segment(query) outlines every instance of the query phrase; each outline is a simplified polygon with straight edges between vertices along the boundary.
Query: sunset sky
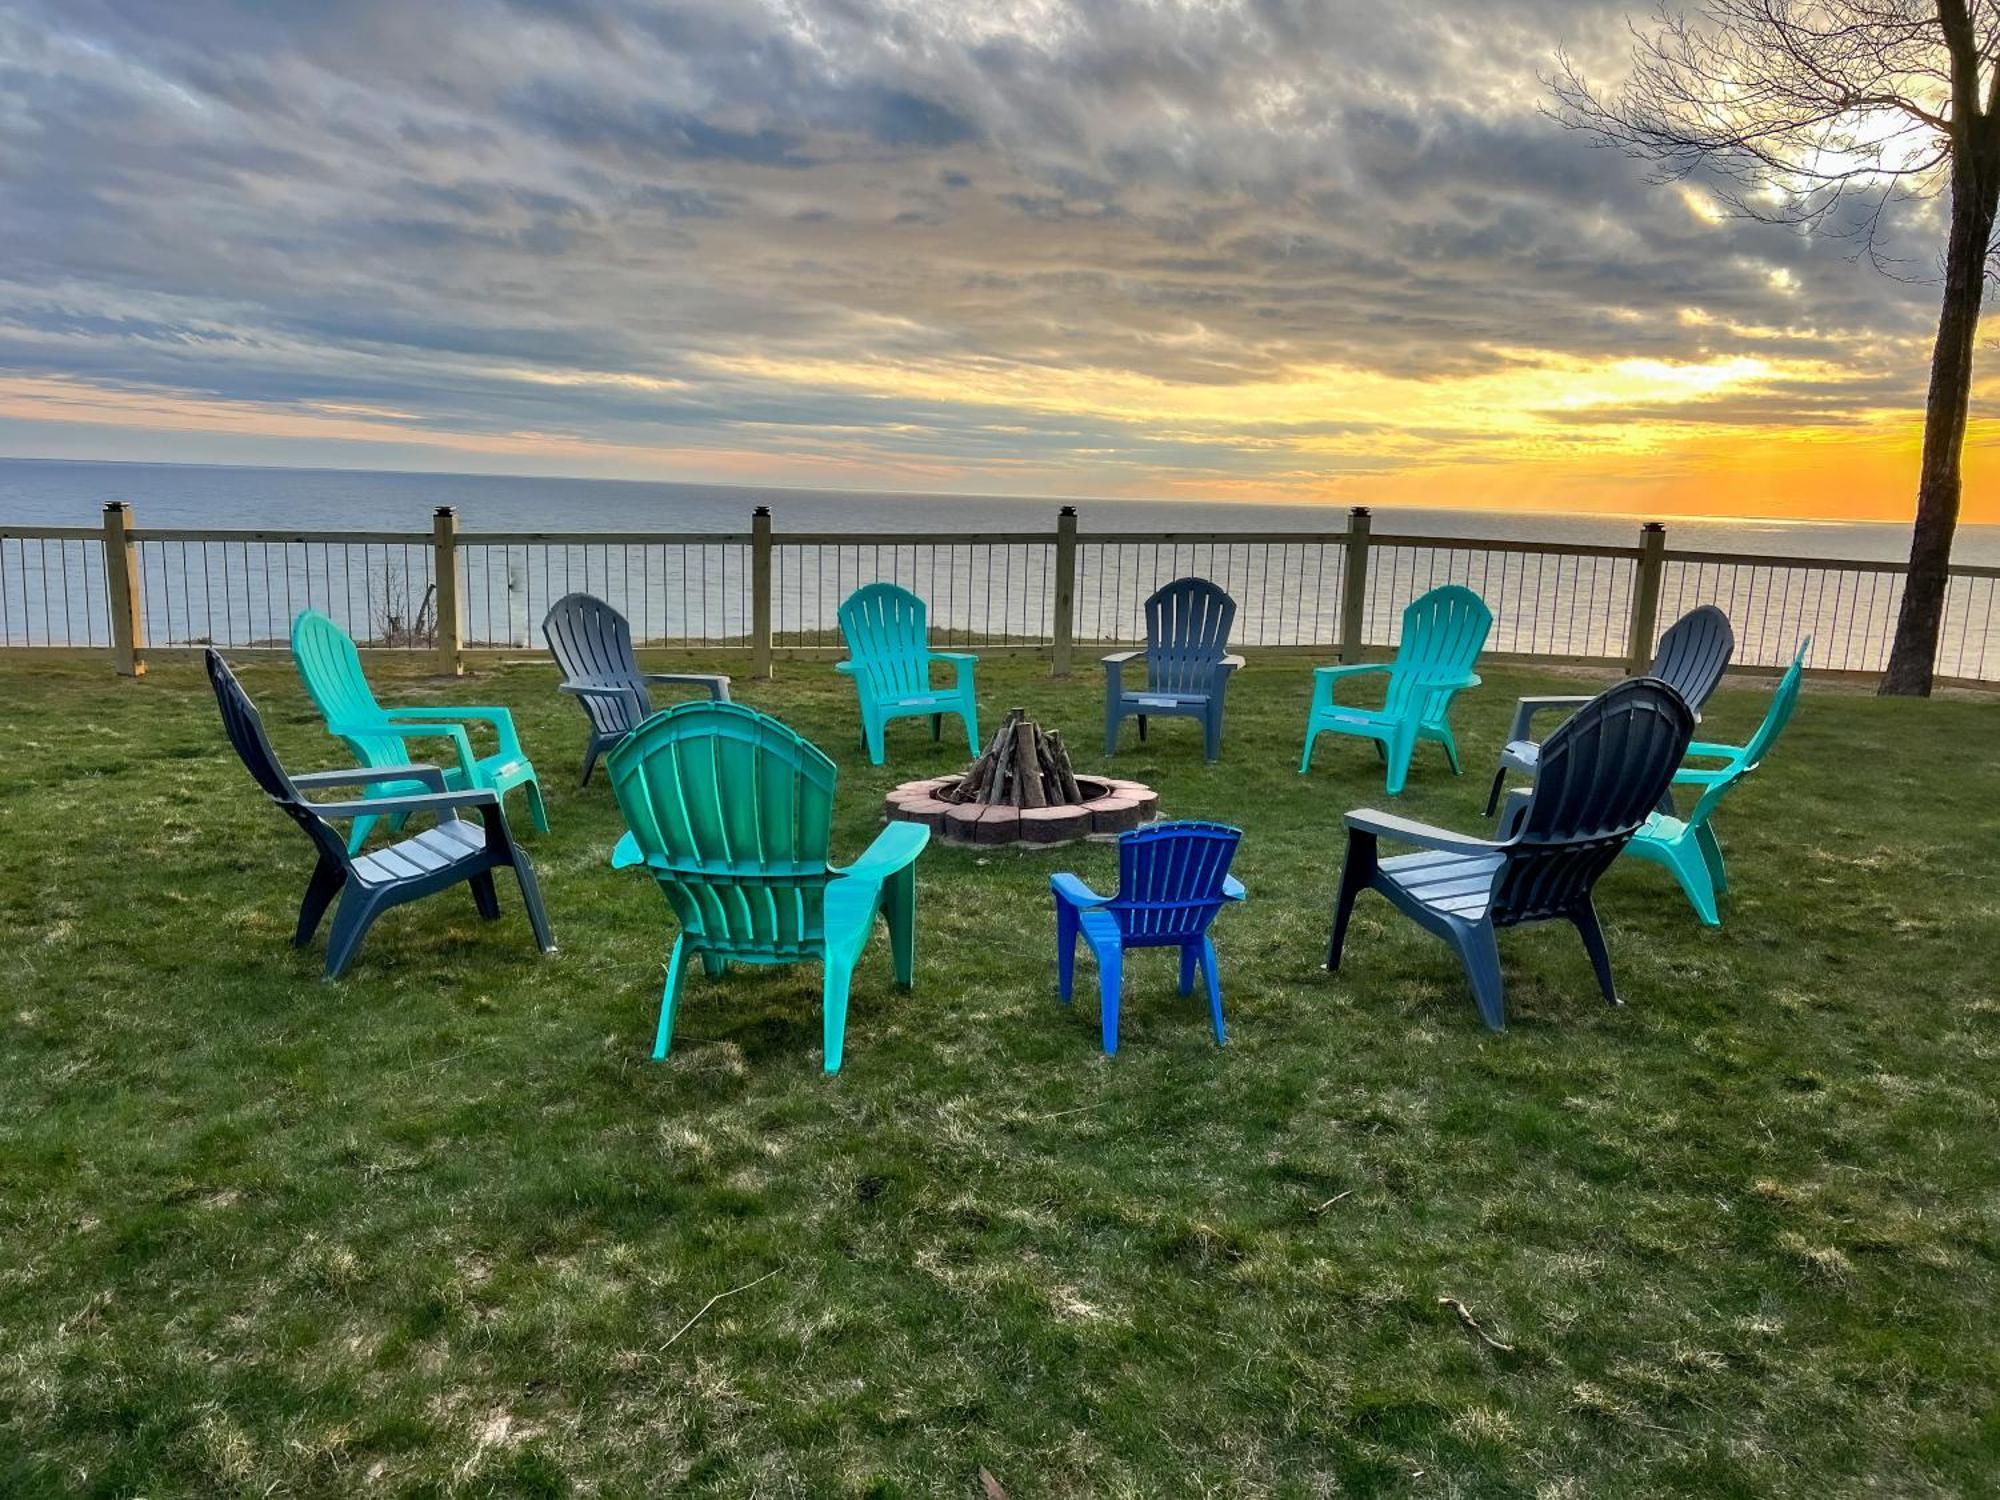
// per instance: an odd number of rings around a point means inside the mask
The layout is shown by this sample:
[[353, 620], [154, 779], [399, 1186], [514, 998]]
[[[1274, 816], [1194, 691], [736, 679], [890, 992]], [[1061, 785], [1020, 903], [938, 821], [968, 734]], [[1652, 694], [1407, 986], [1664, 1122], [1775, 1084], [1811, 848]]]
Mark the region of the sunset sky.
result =
[[[1317, 0], [1152, 5], [939, 0], [552, 0], [283, 4], [267, 0], [17, 0], [0, 13], [0, 454], [486, 471], [886, 489], [1896, 519], [1908, 517], [1936, 298], [1937, 205], [1897, 208], [1884, 238], [1906, 280], [1857, 261], [1852, 240], [1730, 219], [1702, 183], [1651, 184], [1642, 167], [1563, 132], [1540, 111], [1557, 45], [1613, 79], [1636, 5], [1559, 0], [1459, 0], [1409, 7]], [[2000, 521], [2000, 352], [1988, 338], [1968, 457], [1967, 520]]]

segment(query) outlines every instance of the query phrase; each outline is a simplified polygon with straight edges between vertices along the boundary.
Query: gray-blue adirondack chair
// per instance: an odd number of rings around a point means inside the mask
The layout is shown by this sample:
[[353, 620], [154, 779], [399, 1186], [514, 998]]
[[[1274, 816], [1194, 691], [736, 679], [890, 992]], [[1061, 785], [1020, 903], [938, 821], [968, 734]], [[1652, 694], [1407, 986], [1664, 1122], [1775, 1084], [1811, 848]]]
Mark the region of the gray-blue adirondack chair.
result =
[[[1213, 762], [1220, 754], [1226, 690], [1230, 675], [1245, 664], [1241, 656], [1226, 654], [1237, 605], [1223, 589], [1206, 579], [1187, 577], [1166, 584], [1145, 601], [1147, 643], [1143, 651], [1126, 651], [1101, 658], [1106, 671], [1106, 756], [1115, 755], [1120, 723], [1128, 715], [1137, 717], [1140, 740], [1146, 739], [1148, 717], [1176, 716], [1199, 718], [1203, 723], [1205, 761]], [[1147, 682], [1143, 688], [1126, 689], [1123, 678], [1124, 667], [1143, 657]]]
[[642, 672], [637, 663], [629, 622], [613, 606], [589, 594], [577, 592], [556, 600], [541, 625], [548, 646], [564, 676], [558, 691], [574, 696], [590, 721], [591, 735], [584, 755], [579, 786], [588, 786], [599, 756], [615, 745], [654, 712], [648, 686], [655, 684], [685, 684], [703, 687], [712, 701], [730, 702], [730, 677], [719, 674]]
[[[479, 915], [493, 921], [501, 914], [492, 872], [503, 867], [515, 872], [538, 948], [547, 953], [555, 950], [532, 867], [511, 838], [498, 793], [485, 787], [448, 792], [442, 770], [423, 764], [360, 767], [294, 776], [287, 775], [270, 744], [256, 708], [219, 653], [210, 647], [204, 658], [229, 740], [257, 784], [307, 835], [320, 855], [303, 900], [293, 940], [297, 948], [310, 942], [329, 906], [339, 897], [324, 968], [328, 979], [340, 978], [352, 963], [371, 924], [384, 911], [462, 882], [469, 883]], [[434, 814], [436, 826], [367, 855], [355, 856], [326, 819]], [[304, 792], [412, 781], [429, 788], [427, 792], [331, 803], [311, 803]], [[460, 818], [462, 809], [478, 812], [478, 824]]]
[[[1578, 710], [1542, 744], [1538, 778], [1512, 834], [1498, 841], [1468, 836], [1368, 808], [1347, 813], [1348, 844], [1329, 945], [1327, 968], [1338, 970], [1354, 901], [1363, 890], [1376, 889], [1406, 915], [1453, 947], [1465, 967], [1482, 1020], [1496, 1032], [1505, 1029], [1504, 991], [1496, 935], [1499, 928], [1555, 918], [1577, 927], [1607, 1003], [1618, 1004], [1606, 941], [1591, 898], [1595, 883], [1652, 813], [1688, 748], [1694, 716], [1673, 688], [1652, 678], [1621, 681]], [[1415, 845], [1421, 851], [1382, 859], [1377, 849], [1380, 839]]]
[[[1645, 674], [1675, 688], [1699, 722], [1702, 709], [1718, 685], [1732, 658], [1735, 641], [1727, 615], [1715, 605], [1700, 605], [1680, 618], [1661, 636], [1653, 661]], [[1573, 696], [1531, 696], [1518, 699], [1514, 718], [1491, 787], [1485, 813], [1493, 816], [1510, 770], [1532, 779], [1536, 773], [1540, 748], [1532, 733], [1533, 720], [1540, 714], [1554, 710], [1572, 711], [1593, 700], [1587, 695]]]

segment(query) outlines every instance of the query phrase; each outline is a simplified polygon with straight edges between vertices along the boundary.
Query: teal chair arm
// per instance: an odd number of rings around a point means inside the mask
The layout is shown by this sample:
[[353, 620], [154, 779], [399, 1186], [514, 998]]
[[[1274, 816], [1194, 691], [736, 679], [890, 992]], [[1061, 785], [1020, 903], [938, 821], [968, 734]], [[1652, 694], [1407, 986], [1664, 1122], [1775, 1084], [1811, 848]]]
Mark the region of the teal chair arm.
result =
[[1501, 846], [1488, 839], [1462, 834], [1383, 811], [1365, 808], [1348, 811], [1344, 821], [1351, 833], [1360, 833], [1416, 845], [1440, 852], [1464, 854], [1497, 853]]
[[1223, 884], [1223, 894], [1225, 899], [1239, 902], [1246, 899], [1247, 892], [1242, 882], [1233, 876], [1225, 876]]
[[973, 664], [978, 660], [976, 653], [955, 651], [933, 650], [928, 653], [932, 660], [945, 661], [962, 664]]
[[834, 669], [839, 674], [852, 677], [857, 675], [860, 669], [860, 664], [852, 659], [843, 659], [833, 663]]
[[403, 765], [378, 767], [360, 767], [303, 774], [290, 777], [293, 786], [303, 791], [375, 784], [414, 779], [439, 794], [447, 790], [443, 772], [432, 764], [412, 763]]
[[611, 857], [611, 866], [615, 869], [622, 869], [645, 863], [645, 855], [641, 850], [634, 834], [628, 831], [619, 838]]
[[1347, 678], [1368, 674], [1386, 674], [1392, 670], [1392, 664], [1384, 662], [1321, 666], [1314, 669], [1314, 683], [1313, 702], [1315, 711], [1330, 707], [1336, 702], [1338, 683]]
[[510, 710], [504, 707], [470, 707], [462, 708], [425, 705], [384, 709], [385, 716], [393, 720], [409, 718], [437, 721], [454, 719], [488, 723], [493, 727], [502, 753], [511, 758], [521, 757], [522, 752]]
[[829, 870], [843, 879], [856, 879], [879, 883], [913, 864], [929, 841], [930, 831], [924, 824], [899, 821], [886, 825], [866, 851], [852, 865]]
[[1080, 909], [1101, 906], [1111, 899], [1098, 894], [1089, 887], [1075, 874], [1064, 872], [1051, 877], [1051, 889], [1057, 899]]
[[451, 740], [458, 754], [461, 769], [469, 776], [474, 772], [477, 762], [469, 739], [462, 725], [446, 723], [417, 723], [398, 720], [384, 719], [339, 723], [330, 726], [332, 734], [343, 737], [363, 737], [384, 735], [443, 738]]
[[954, 684], [962, 690], [969, 675], [976, 667], [977, 657], [975, 653], [933, 650], [928, 652], [928, 662], [946, 662], [952, 665], [954, 676]]
[[1733, 760], [1743, 757], [1747, 752], [1747, 747], [1730, 745], [1714, 742], [1693, 741], [1685, 752], [1686, 758], [1701, 759]]

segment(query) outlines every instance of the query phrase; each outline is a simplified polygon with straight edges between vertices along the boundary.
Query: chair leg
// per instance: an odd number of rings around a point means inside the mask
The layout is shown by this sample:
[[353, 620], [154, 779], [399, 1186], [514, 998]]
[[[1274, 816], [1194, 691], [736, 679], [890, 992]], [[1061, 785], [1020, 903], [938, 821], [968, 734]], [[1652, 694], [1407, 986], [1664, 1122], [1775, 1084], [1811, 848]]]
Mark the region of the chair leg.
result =
[[1117, 695], [1108, 693], [1106, 704], [1105, 735], [1105, 754], [1108, 759], [1116, 754], [1118, 737], [1122, 716]]
[[1490, 818], [1494, 815], [1504, 788], [1507, 773], [1504, 763], [1495, 772], [1483, 815]]
[[358, 887], [348, 886], [335, 912], [325, 965], [325, 978], [336, 979], [343, 977], [356, 957], [366, 932], [382, 909], [375, 898]]
[[1080, 931], [1080, 923], [1077, 911], [1070, 903], [1058, 897], [1056, 902], [1058, 986], [1060, 1000], [1066, 1004], [1072, 1001], [1075, 961], [1075, 950]]
[[580, 779], [578, 785], [580, 789], [586, 788], [589, 784], [600, 754], [600, 741], [593, 735], [584, 754]]
[[1451, 727], [1448, 721], [1440, 721], [1439, 725], [1442, 735], [1441, 742], [1453, 775], [1462, 775], [1462, 765]]
[[379, 819], [373, 815], [365, 815], [356, 818], [352, 824], [348, 839], [347, 846], [350, 855], [358, 855], [364, 847], [367, 837]]
[[1386, 793], [1391, 796], [1400, 795], [1404, 789], [1416, 742], [1415, 727], [1408, 724], [1398, 724], [1392, 733], [1393, 737], [1384, 752], [1387, 765], [1386, 780]]
[[1338, 972], [1352, 910], [1359, 893], [1369, 885], [1376, 869], [1376, 856], [1372, 844], [1350, 839], [1337, 897], [1325, 968]]
[[339, 894], [345, 882], [345, 873], [337, 862], [323, 855], [315, 867], [303, 899], [292, 943], [294, 947], [303, 947], [309, 943], [333, 898]]
[[487, 870], [470, 877], [468, 881], [478, 913], [485, 921], [497, 920], [501, 914], [492, 872]]
[[1219, 758], [1222, 740], [1222, 725], [1221, 712], [1218, 705], [1211, 704], [1203, 719], [1205, 761], [1212, 764]]
[[1148, 716], [1143, 713], [1136, 715], [1138, 737], [1143, 744], [1148, 738]]
[[1103, 947], [1093, 944], [1093, 951], [1099, 967], [1101, 1035], [1104, 1052], [1114, 1056], [1117, 1050], [1119, 1009], [1122, 986], [1122, 947], [1112, 942]]
[[705, 976], [712, 979], [724, 978], [728, 972], [728, 961], [724, 956], [711, 952], [702, 952], [701, 963]]
[[965, 730], [969, 754], [976, 760], [984, 749], [979, 739], [978, 716], [975, 696], [968, 690], [964, 698], [961, 715], [963, 726]]
[[932, 737], [935, 744], [941, 742], [943, 714], [938, 713], [931, 716]]
[[556, 948], [542, 901], [537, 880], [530, 863], [519, 851], [515, 849], [512, 865], [538, 949], [544, 953], [554, 952]]
[[1571, 914], [1571, 920], [1577, 929], [1591, 961], [1604, 999], [1608, 1005], [1616, 1006], [1624, 1004], [1616, 992], [1608, 948], [1594, 904], [1587, 897], [1581, 906]]
[[662, 993], [653, 1059], [662, 1060], [668, 1056], [679, 995], [685, 975], [684, 957], [686, 938], [684, 933], [677, 937], [671, 952]]
[[864, 723], [864, 742], [871, 765], [880, 767], [885, 762], [885, 726], [880, 720]]
[[903, 989], [912, 988], [914, 978], [915, 876], [914, 867], [906, 867], [890, 877], [884, 895], [885, 912], [890, 935], [893, 971], [896, 984]]
[[1299, 769], [1301, 775], [1309, 772], [1315, 742], [1319, 732], [1309, 718]]
[[1192, 996], [1199, 959], [1199, 947], [1194, 943], [1188, 943], [1181, 946], [1178, 992], [1183, 997]]
[[1668, 864], [1704, 925], [1720, 926], [1715, 884], [1705, 857], [1691, 838], [1684, 837], [1668, 847]]
[[1466, 972], [1481, 1018], [1489, 1029], [1497, 1033], [1505, 1031], [1504, 990], [1495, 929], [1488, 922], [1460, 929], [1453, 941]]
[[852, 972], [855, 960], [853, 956], [840, 960], [829, 954], [824, 964], [823, 985], [823, 1040], [824, 1072], [829, 1075], [837, 1073], [842, 1065], [845, 1029]]
[[1728, 883], [1722, 853], [1717, 839], [1710, 824], [1704, 820], [1693, 832], [1710, 876], [1714, 889], [1719, 896], [1728, 892]]
[[1200, 962], [1210, 1002], [1213, 1029], [1218, 1045], [1225, 1045], [1227, 1041], [1223, 1018], [1218, 963], [1212, 940], [1204, 936], [1200, 949]]
[[532, 777], [523, 783], [526, 790], [533, 825], [538, 832], [546, 834], [549, 830], [549, 823], [542, 794], [537, 781]]

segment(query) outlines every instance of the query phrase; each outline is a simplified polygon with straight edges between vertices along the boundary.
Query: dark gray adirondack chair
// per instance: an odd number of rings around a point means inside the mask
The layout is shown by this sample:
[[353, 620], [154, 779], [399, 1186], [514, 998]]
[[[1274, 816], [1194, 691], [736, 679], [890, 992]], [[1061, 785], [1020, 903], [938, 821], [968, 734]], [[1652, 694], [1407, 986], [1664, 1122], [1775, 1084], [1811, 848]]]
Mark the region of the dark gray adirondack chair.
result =
[[[1197, 717], [1204, 725], [1204, 759], [1212, 763], [1220, 754], [1226, 688], [1231, 673], [1243, 666], [1243, 657], [1225, 654], [1237, 606], [1224, 590], [1208, 580], [1188, 576], [1164, 585], [1144, 602], [1148, 642], [1144, 650], [1118, 653], [1101, 658], [1106, 671], [1106, 756], [1115, 754], [1120, 723], [1126, 715], [1136, 716], [1141, 740], [1145, 740], [1149, 716]], [[1143, 656], [1146, 674], [1146, 686], [1128, 690], [1123, 683], [1123, 667]]]
[[610, 604], [585, 593], [570, 593], [554, 603], [543, 622], [544, 637], [564, 677], [558, 690], [574, 695], [590, 721], [591, 737], [585, 752], [579, 786], [587, 786], [598, 758], [653, 713], [649, 684], [682, 683], [703, 686], [713, 701], [730, 701], [730, 677], [716, 674], [642, 672], [637, 663], [628, 621]]
[[[1497, 841], [1467, 836], [1367, 808], [1347, 813], [1348, 844], [1329, 945], [1327, 968], [1338, 970], [1353, 904], [1363, 889], [1376, 889], [1407, 916], [1454, 947], [1466, 969], [1481, 1016], [1491, 1030], [1504, 1030], [1504, 994], [1496, 935], [1499, 928], [1556, 918], [1572, 922], [1582, 938], [1607, 1003], [1618, 1004], [1608, 951], [1592, 900], [1593, 886], [1652, 812], [1687, 750], [1694, 726], [1692, 714], [1674, 689], [1653, 678], [1624, 680], [1584, 705], [1542, 744], [1536, 784], [1511, 835]], [[1383, 859], [1377, 854], [1379, 839], [1417, 845], [1423, 851]]]
[[[360, 767], [294, 776], [287, 775], [270, 745], [257, 710], [219, 653], [211, 647], [206, 653], [206, 665], [229, 740], [257, 784], [308, 836], [320, 855], [302, 904], [292, 945], [306, 946], [335, 897], [339, 897], [324, 968], [328, 979], [339, 978], [350, 966], [370, 925], [383, 911], [464, 881], [470, 884], [477, 911], [489, 921], [501, 915], [492, 871], [510, 867], [516, 876], [538, 947], [548, 953], [555, 949], [532, 868], [511, 837], [497, 792], [487, 788], [446, 791], [443, 771], [428, 765]], [[436, 826], [367, 855], [354, 855], [326, 820], [420, 814], [435, 814]], [[308, 802], [305, 791], [370, 785], [390, 781], [416, 781], [431, 788], [427, 793], [326, 803]], [[477, 825], [458, 816], [463, 808], [479, 812]]]
[[[1718, 685], [1733, 655], [1734, 633], [1725, 612], [1713, 605], [1700, 605], [1680, 618], [1661, 637], [1653, 661], [1644, 675], [1673, 686], [1699, 722], [1701, 710]], [[1534, 717], [1549, 710], [1574, 710], [1593, 700], [1587, 696], [1534, 696], [1518, 699], [1514, 719], [1495, 774], [1486, 808], [1488, 817], [1494, 814], [1510, 769], [1531, 779], [1537, 774], [1540, 746], [1531, 736]], [[1664, 809], [1672, 811], [1670, 795]]]

